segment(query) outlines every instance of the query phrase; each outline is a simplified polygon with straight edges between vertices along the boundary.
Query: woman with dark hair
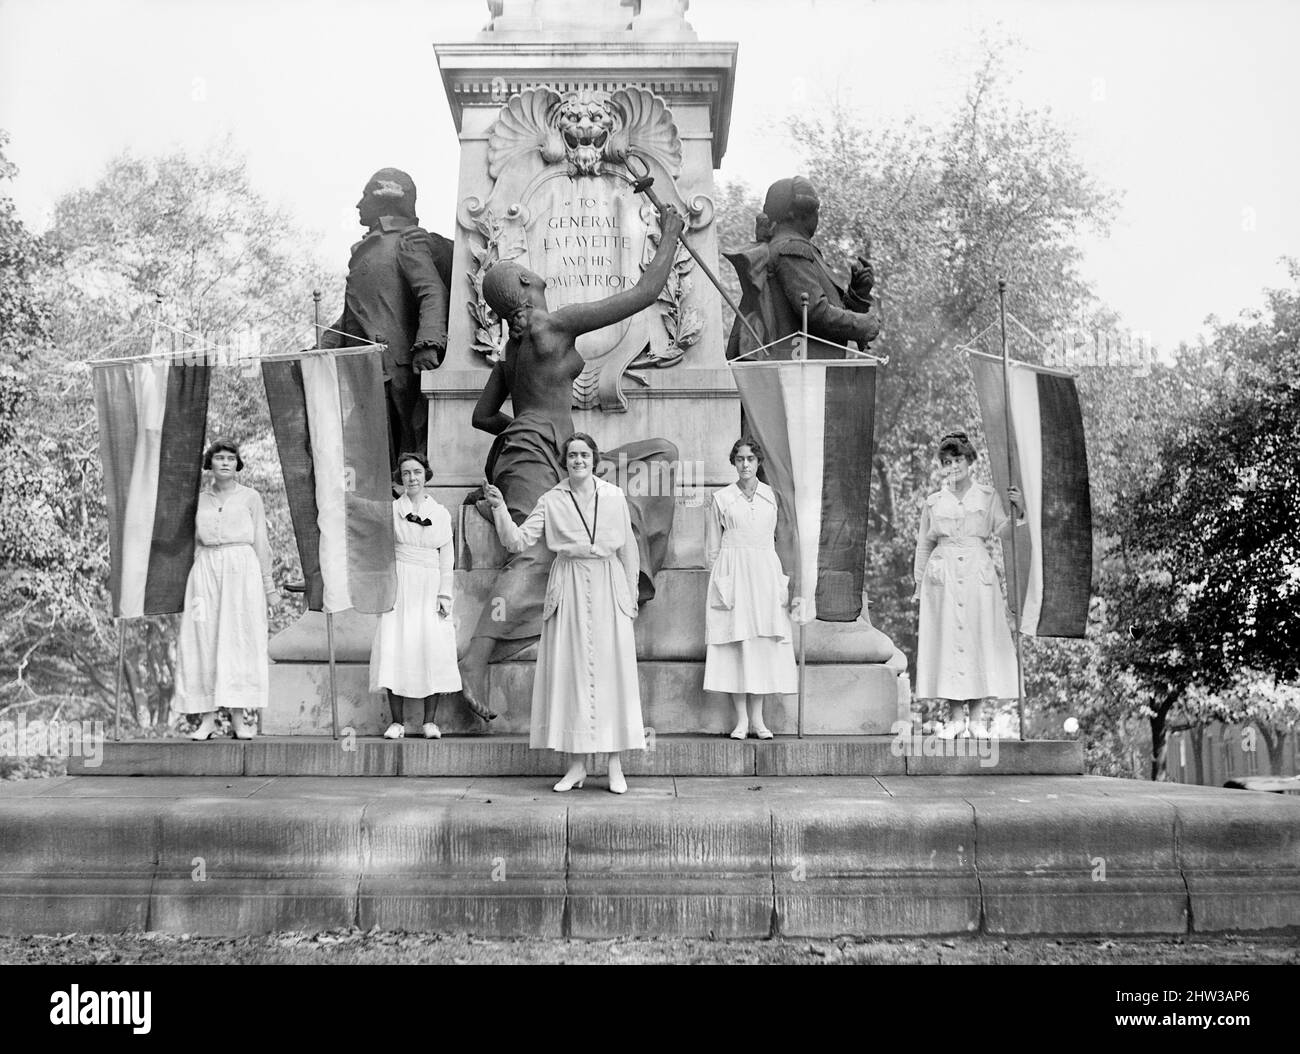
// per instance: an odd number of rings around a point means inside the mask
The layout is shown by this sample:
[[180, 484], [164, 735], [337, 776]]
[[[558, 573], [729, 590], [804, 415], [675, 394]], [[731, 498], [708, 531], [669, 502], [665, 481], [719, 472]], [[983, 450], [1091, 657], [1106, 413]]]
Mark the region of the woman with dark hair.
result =
[[737, 482], [715, 492], [706, 525], [706, 559], [711, 571], [707, 595], [705, 689], [731, 695], [736, 723], [729, 737], [742, 740], [751, 733], [764, 740], [774, 737], [763, 720], [763, 696], [769, 694], [789, 694], [797, 691], [797, 675], [792, 644], [792, 626], [788, 610], [789, 580], [782, 569], [774, 544], [778, 505], [772, 489], [756, 477], [764, 456], [760, 445], [748, 436], [735, 442], [729, 459], [737, 471]]
[[586, 772], [583, 754], [608, 753], [610, 791], [621, 794], [627, 790], [619, 751], [645, 748], [632, 622], [637, 613], [638, 548], [624, 491], [594, 476], [599, 454], [595, 440], [577, 432], [563, 442], [560, 449], [568, 477], [544, 494], [521, 525], [513, 523], [500, 490], [484, 481], [484, 493], [493, 510], [495, 526], [503, 546], [518, 553], [542, 538], [555, 556], [548, 579], [532, 700], [530, 748], [547, 748], [574, 755], [564, 778], [552, 789], [565, 792], [584, 783]]
[[[424, 491], [432, 475], [430, 464], [421, 454], [408, 452], [399, 455], [396, 476], [404, 491], [393, 503], [397, 581], [394, 609], [380, 616], [373, 641], [370, 659], [370, 691], [387, 691], [391, 721], [384, 738], [397, 739], [405, 737], [404, 703], [407, 698], [423, 700], [423, 737], [430, 739], [442, 737], [435, 720], [439, 694], [460, 691], [462, 686], [457, 664], [455, 627], [452, 620], [453, 590], [453, 535], [449, 512]], [[476, 712], [483, 720], [491, 720], [496, 714]]]
[[[994, 487], [973, 481], [970, 471], [977, 455], [965, 432], [950, 432], [942, 438], [936, 450], [944, 481], [943, 489], [927, 497], [922, 513], [914, 560], [915, 596], [920, 603], [915, 695], [921, 699], [947, 699], [950, 719], [941, 734], [950, 738], [958, 734], [988, 736], [980, 715], [985, 698], [1015, 698], [1018, 694], [1017, 667], [1002, 594], [988, 544], [993, 535], [1009, 532], [1012, 524]], [[1022, 501], [1018, 487], [1008, 487], [1007, 498], [1017, 515]], [[969, 724], [962, 729], [962, 711], [969, 704]]]
[[235, 442], [219, 438], [206, 449], [202, 466], [212, 474], [200, 493], [196, 517], [196, 550], [186, 588], [185, 603], [180, 624], [173, 709], [181, 713], [202, 715], [190, 738], [205, 741], [215, 732], [216, 710], [229, 707], [235, 737], [249, 740], [255, 735], [244, 711], [266, 707], [268, 691], [268, 600], [275, 595], [263, 504], [258, 492], [237, 482], [236, 475], [245, 465]]

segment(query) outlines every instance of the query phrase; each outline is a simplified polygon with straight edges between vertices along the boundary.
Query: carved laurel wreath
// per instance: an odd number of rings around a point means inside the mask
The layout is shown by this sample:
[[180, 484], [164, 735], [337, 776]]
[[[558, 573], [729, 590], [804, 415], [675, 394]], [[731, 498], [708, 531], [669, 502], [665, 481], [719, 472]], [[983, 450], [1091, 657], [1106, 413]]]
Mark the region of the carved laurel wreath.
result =
[[[704, 329], [704, 319], [697, 308], [686, 306], [685, 301], [694, 288], [691, 272], [695, 269], [695, 261], [683, 244], [679, 243], [667, 281], [657, 300], [666, 306], [660, 318], [667, 332], [669, 342], [661, 354], [656, 354], [649, 346], [630, 364], [629, 369], [672, 367], [680, 362], [689, 348], [699, 341]], [[662, 233], [655, 229], [647, 236], [656, 249]], [[640, 266], [643, 273], [649, 264], [644, 261]]]
[[512, 259], [524, 252], [523, 246], [516, 246], [505, 256], [500, 255], [504, 228], [489, 207], [474, 217], [474, 227], [483, 244], [469, 243], [475, 263], [466, 276], [474, 294], [467, 305], [473, 325], [473, 351], [484, 355], [487, 362], [494, 363], [502, 360], [506, 343], [506, 335], [500, 319], [487, 303], [483, 294], [483, 280], [488, 270], [498, 261]]

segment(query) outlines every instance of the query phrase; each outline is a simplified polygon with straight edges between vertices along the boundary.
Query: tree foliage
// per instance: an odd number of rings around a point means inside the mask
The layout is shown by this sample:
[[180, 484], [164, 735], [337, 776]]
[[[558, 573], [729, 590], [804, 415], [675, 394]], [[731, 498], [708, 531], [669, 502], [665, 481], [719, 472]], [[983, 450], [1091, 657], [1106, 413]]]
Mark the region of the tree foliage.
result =
[[[93, 186], [67, 194], [57, 202], [51, 228], [44, 237], [52, 255], [23, 277], [28, 295], [50, 304], [46, 345], [32, 349], [22, 364], [27, 401], [16, 423], [16, 454], [8, 466], [3, 535], [10, 590], [0, 654], [10, 680], [1, 703], [69, 705], [103, 714], [111, 706], [117, 641], [109, 610], [107, 518], [88, 359], [171, 351], [206, 357], [213, 369], [208, 436], [228, 435], [243, 443], [247, 468], [241, 481], [260, 490], [267, 504], [276, 578], [297, 577], [295, 552], [256, 357], [267, 351], [306, 346], [311, 340], [311, 294], [327, 277], [312, 264], [305, 236], [250, 188], [243, 159], [225, 146], [197, 158], [181, 153], [147, 159], [125, 154], [113, 159]], [[154, 618], [134, 621], [127, 627], [126, 712], [146, 725], [166, 723], [174, 675], [174, 619]], [[283, 601], [273, 613], [274, 625], [294, 616]], [[338, 280], [326, 284], [329, 301], [337, 299]]]
[[1170, 715], [1180, 703], [1193, 726], [1211, 719], [1249, 721], [1285, 734], [1297, 715], [1290, 706], [1269, 706], [1260, 701], [1274, 691], [1284, 700], [1300, 669], [1300, 521], [1297, 517], [1300, 475], [1295, 456], [1300, 440], [1300, 268], [1291, 263], [1292, 288], [1271, 293], [1268, 310], [1234, 323], [1217, 325], [1208, 352], [1213, 361], [1231, 364], [1219, 373], [1223, 383], [1199, 410], [1168, 425], [1151, 461], [1156, 468], [1115, 515], [1121, 565], [1111, 587], [1117, 622], [1129, 631], [1116, 633], [1108, 646], [1109, 661], [1133, 673], [1148, 693], [1153, 745], [1153, 776], [1163, 769], [1162, 749]]
[[[911, 119], [892, 126], [865, 126], [843, 111], [794, 118], [790, 130], [822, 202], [817, 240], [830, 264], [844, 272], [870, 239], [883, 331], [872, 349], [890, 359], [879, 373], [868, 570], [872, 620], [908, 654], [915, 655], [912, 559], [923, 497], [938, 487], [934, 449], [940, 435], [962, 426], [982, 449], [979, 416], [963, 345], [976, 340], [987, 350], [996, 349], [997, 280], [1009, 281], [1008, 306], [1032, 334], [1046, 335], [1106, 317], [1079, 271], [1081, 233], [1107, 229], [1118, 200], [1087, 173], [1067, 136], [1048, 114], [1010, 101], [1003, 66], [1004, 47], [990, 45], [951, 119], [932, 126]], [[1041, 361], [1044, 347], [1015, 330], [1012, 351], [1017, 358]], [[744, 221], [731, 220], [728, 229], [752, 240], [752, 210]], [[746, 195], [733, 191], [720, 210], [745, 202]], [[982, 456], [978, 471], [988, 478], [987, 458]]]

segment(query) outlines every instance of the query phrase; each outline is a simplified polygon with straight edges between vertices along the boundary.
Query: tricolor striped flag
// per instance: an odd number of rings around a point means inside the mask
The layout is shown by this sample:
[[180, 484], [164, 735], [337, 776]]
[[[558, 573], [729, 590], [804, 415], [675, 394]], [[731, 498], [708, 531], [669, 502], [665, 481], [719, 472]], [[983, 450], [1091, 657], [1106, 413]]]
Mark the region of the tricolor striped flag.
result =
[[312, 351], [264, 357], [261, 370], [306, 584], [309, 609], [333, 613], [351, 608], [371, 614], [392, 610], [396, 588], [391, 478], [389, 468], [388, 435], [382, 368], [378, 350], [375, 346]]
[[109, 524], [110, 556], [110, 586], [114, 616], [127, 618], [180, 612], [184, 606], [185, 587], [194, 556], [195, 529], [210, 378], [210, 365], [163, 357], [92, 364]]
[[856, 360], [731, 361], [750, 431], [765, 451], [764, 474], [778, 496], [777, 550], [790, 577], [794, 621], [854, 621], [861, 615], [866, 553], [866, 535], [873, 442], [876, 363]]
[[[1083, 637], [1086, 631], [1092, 571], [1092, 530], [1089, 480], [1081, 411], [1074, 377], [1059, 371], [1012, 361], [1009, 368], [1012, 477], [1024, 493], [1026, 523], [1016, 529], [1017, 584], [1021, 603], [1020, 631], [1032, 636]], [[1008, 485], [1007, 424], [1002, 358], [972, 351], [970, 362], [980, 406], [991, 465], [997, 489], [1004, 493]]]

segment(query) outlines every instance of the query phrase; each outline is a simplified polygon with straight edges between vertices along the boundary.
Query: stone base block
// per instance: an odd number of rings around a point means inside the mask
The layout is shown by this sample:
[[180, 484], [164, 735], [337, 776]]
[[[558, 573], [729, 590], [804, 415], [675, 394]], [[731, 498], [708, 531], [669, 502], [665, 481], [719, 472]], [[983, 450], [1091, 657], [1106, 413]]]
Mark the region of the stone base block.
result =
[[487, 805], [475, 809], [456, 802], [376, 802], [366, 812], [363, 823], [368, 852], [359, 894], [359, 924], [362, 928], [507, 936], [524, 933], [548, 937], [562, 937], [565, 899], [566, 809], [562, 804], [527, 808]]
[[1114, 801], [1105, 809], [1063, 808], [1060, 801], [973, 800], [987, 933], [999, 934], [1141, 934], [1182, 933], [1188, 930], [1188, 891], [1175, 853], [1175, 807], [1161, 801]]
[[[639, 661], [703, 661], [705, 654], [705, 604], [709, 575], [705, 570], [673, 570], [661, 572], [656, 579], [657, 597], [642, 607], [633, 627]], [[889, 664], [900, 674], [906, 671], [906, 661], [887, 636], [864, 620], [845, 623], [812, 622], [805, 627], [805, 651], [808, 664]], [[328, 662], [326, 614], [308, 611], [293, 625], [278, 633], [269, 644], [272, 662]], [[483, 609], [493, 601], [496, 570], [457, 570], [454, 616], [459, 653], [464, 655]], [[377, 617], [350, 610], [333, 615], [336, 662], [368, 663]]]
[[[870, 664], [809, 665], [806, 670], [804, 732], [809, 735], [887, 735], [899, 720], [908, 718], [905, 681], [887, 666]], [[645, 726], [660, 734], [723, 734], [735, 723], [728, 697], [703, 691], [703, 664], [688, 662], [645, 662], [637, 664]], [[332, 735], [328, 663], [274, 663], [270, 671], [271, 704], [262, 715], [262, 732], [273, 736]], [[369, 693], [369, 666], [354, 664], [335, 664], [340, 729], [352, 729], [357, 736], [380, 735], [391, 721], [385, 695]], [[507, 662], [490, 666], [487, 704], [500, 715], [492, 724], [493, 733], [526, 733], [529, 728], [535, 663]], [[444, 733], [479, 732], [483, 727], [456, 695], [441, 699], [436, 720]], [[779, 735], [797, 732], [797, 696], [769, 696], [763, 709], [768, 727]], [[407, 703], [407, 735], [419, 735], [424, 713], [420, 704]]]
[[[54, 806], [37, 798], [4, 798], [0, 822], [0, 934], [141, 931], [150, 928], [150, 902], [154, 872], [157, 802], [113, 802], [110, 808]], [[71, 813], [70, 822], [60, 822], [59, 812]]]
[[305, 810], [300, 802], [248, 799], [219, 801], [197, 797], [174, 801], [160, 818], [157, 875], [154, 885], [151, 928], [166, 932], [184, 931], [200, 935], [247, 934], [306, 929], [344, 928], [355, 923], [358, 873], [361, 862], [360, 822], [365, 805], [353, 802], [317, 801]]
[[569, 814], [569, 915], [571, 936], [591, 938], [631, 935], [767, 937], [772, 926], [771, 839], [770, 810], [758, 803], [676, 800], [611, 811], [592, 805], [573, 807]]
[[1178, 808], [1178, 847], [1179, 859], [1187, 877], [1193, 931], [1205, 933], [1300, 928], [1300, 825], [1281, 795], [1243, 792], [1240, 798], [1214, 798], [1201, 803], [1197, 809]]
[[792, 936], [824, 937], [864, 932], [882, 936], [977, 932], [980, 924], [980, 892], [975, 853], [975, 826], [972, 811], [964, 802], [826, 801], [773, 809], [773, 868], [780, 933]]

